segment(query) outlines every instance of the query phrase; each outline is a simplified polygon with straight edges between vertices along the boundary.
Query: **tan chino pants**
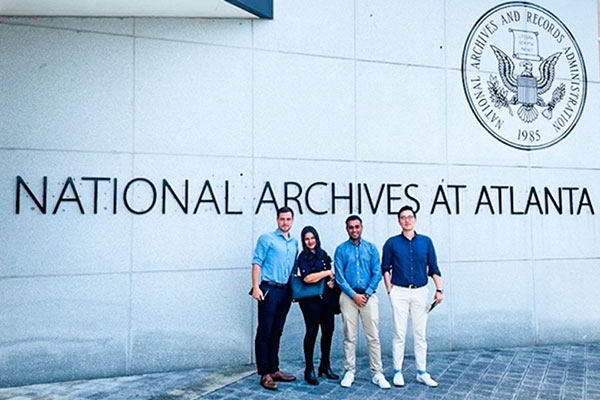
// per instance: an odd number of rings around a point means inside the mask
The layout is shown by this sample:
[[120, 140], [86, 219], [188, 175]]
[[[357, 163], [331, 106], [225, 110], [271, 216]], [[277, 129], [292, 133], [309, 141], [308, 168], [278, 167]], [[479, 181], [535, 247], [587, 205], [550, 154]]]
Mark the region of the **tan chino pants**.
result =
[[382, 372], [383, 368], [381, 358], [381, 347], [379, 337], [379, 305], [377, 296], [373, 294], [364, 307], [358, 307], [354, 301], [343, 292], [340, 297], [340, 306], [343, 320], [344, 336], [344, 371], [355, 372], [356, 366], [356, 345], [358, 333], [358, 321], [360, 316], [365, 333], [370, 363], [370, 370], [373, 375]]

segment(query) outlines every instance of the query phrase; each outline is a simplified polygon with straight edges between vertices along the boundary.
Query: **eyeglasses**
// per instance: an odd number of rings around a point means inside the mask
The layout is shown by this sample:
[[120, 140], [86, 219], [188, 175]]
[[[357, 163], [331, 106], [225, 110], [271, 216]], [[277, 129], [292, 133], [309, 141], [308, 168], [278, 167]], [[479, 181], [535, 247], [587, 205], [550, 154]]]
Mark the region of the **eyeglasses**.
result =
[[400, 215], [399, 220], [406, 221], [410, 221], [414, 219], [415, 217], [413, 215], [409, 215], [407, 216], [401, 216]]

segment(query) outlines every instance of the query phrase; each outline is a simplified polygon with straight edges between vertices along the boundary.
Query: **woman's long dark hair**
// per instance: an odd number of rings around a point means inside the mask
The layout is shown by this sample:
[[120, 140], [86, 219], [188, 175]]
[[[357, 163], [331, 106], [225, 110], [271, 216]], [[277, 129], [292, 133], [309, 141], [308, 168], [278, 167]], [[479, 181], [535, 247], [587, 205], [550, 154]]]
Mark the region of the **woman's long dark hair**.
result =
[[301, 237], [303, 250], [309, 257], [312, 253], [305, 243], [304, 238], [307, 233], [312, 233], [316, 241], [315, 252], [314, 256], [318, 258], [323, 258], [327, 256], [327, 254], [321, 247], [321, 242], [317, 230], [312, 226], [307, 226], [302, 229], [301, 233]]

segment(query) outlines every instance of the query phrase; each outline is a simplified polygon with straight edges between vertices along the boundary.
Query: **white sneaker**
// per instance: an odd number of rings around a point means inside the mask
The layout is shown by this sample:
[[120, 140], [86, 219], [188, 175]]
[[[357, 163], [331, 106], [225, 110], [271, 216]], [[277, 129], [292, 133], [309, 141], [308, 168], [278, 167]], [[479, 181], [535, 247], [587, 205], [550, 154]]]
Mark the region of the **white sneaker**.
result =
[[343, 378], [340, 383], [341, 386], [345, 388], [347, 388], [351, 387], [351, 386], [354, 381], [354, 373], [350, 371], [346, 371]]
[[398, 372], [394, 374], [393, 380], [393, 384], [396, 386], [402, 387], [405, 386], [405, 382], [403, 376], [404, 375], [400, 372]]
[[392, 387], [391, 386], [382, 373], [378, 373], [373, 376], [372, 381], [373, 384], [377, 385], [382, 389], [389, 389]]
[[433, 387], [437, 387], [438, 383], [434, 380], [431, 377], [429, 373], [419, 374], [417, 372], [417, 378], [416, 376], [417, 381], [426, 385], [426, 386]]

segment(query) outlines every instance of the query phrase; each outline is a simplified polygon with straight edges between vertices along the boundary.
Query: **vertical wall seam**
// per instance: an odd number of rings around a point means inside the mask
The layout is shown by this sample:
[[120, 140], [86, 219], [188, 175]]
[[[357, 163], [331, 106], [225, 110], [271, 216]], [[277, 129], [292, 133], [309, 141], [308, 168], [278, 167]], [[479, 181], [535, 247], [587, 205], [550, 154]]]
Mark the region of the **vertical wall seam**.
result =
[[[536, 298], [536, 289], [534, 251], [534, 229], [533, 216], [531, 213], [529, 216], [530, 234], [530, 258], [529, 265], [531, 269], [532, 289], [531, 293], [532, 297], [532, 318], [533, 340], [533, 345], [538, 345], [540, 341], [539, 338], [539, 327], [537, 315]], [[528, 164], [529, 162], [528, 170], [529, 186], [532, 187], [533, 185], [532, 178], [531, 151], [528, 154]]]
[[[134, 246], [134, 219], [132, 214], [130, 217], [131, 221], [130, 244], [130, 256], [128, 280], [128, 300], [127, 323], [127, 342], [126, 373], [127, 375], [131, 374], [132, 370], [132, 312], [133, 268], [134, 256], [133, 258]], [[135, 127], [136, 79], [136, 50], [135, 25], [136, 19], [132, 17], [132, 103], [132, 117], [131, 170], [131, 176], [133, 177], [135, 169]]]
[[[354, 181], [353, 186], [357, 189], [358, 181], [358, 137], [357, 114], [357, 37], [357, 23], [356, 0], [353, 0], [353, 55], [352, 59], [353, 65], [353, 120], [354, 128], [353, 126], [354, 146]], [[356, 351], [358, 354], [362, 354], [362, 341], [357, 339]], [[362, 324], [359, 324], [359, 337], [362, 336]], [[353, 209], [351, 213], [355, 213]]]
[[[444, 124], [445, 144], [446, 166], [446, 185], [449, 178], [450, 167], [449, 158], [449, 153], [448, 116], [448, 82], [447, 47], [447, 3], [445, 0], [443, 11], [444, 28], [443, 47], [444, 71]], [[452, 232], [450, 228], [451, 222], [450, 216], [448, 216], [446, 220], [447, 233], [448, 241], [447, 245], [448, 249], [448, 271], [446, 284], [449, 289], [450, 295], [450, 300], [448, 303], [449, 312], [448, 313], [448, 321], [450, 329], [450, 350], [456, 350], [454, 311], [454, 301], [452, 301], [452, 275], [453, 269], [452, 246], [449, 244], [452, 243], [451, 236]]]
[[[530, 257], [529, 266], [531, 270], [532, 288], [531, 292], [532, 300], [532, 305], [531, 326], [533, 330], [533, 345], [539, 345], [539, 327], [537, 319], [536, 296], [535, 271], [534, 250], [534, 229], [533, 214], [528, 214], [530, 230]], [[532, 176], [532, 162], [531, 151], [528, 151], [527, 155], [528, 163], [527, 169], [529, 186], [532, 187], [533, 183]]]
[[354, 135], [354, 185], [356, 186], [358, 182], [358, 137], [357, 114], [357, 45], [357, 23], [356, 0], [354, 0], [353, 3], [353, 29], [353, 34], [354, 38], [353, 43], [353, 81], [354, 96], [353, 103]]
[[[253, 19], [251, 22], [251, 84], [251, 200], [252, 209], [250, 211], [252, 216], [251, 221], [251, 227], [250, 248], [253, 249], [253, 239], [256, 235], [255, 219], [253, 214], [254, 206], [255, 176], [255, 53], [254, 26], [255, 22]], [[256, 361], [254, 358], [254, 349], [253, 334], [255, 330], [255, 321], [257, 317], [257, 312], [255, 305], [255, 300], [250, 301], [250, 312], [251, 318], [249, 339], [250, 337], [250, 347], [249, 362], [252, 363]]]

